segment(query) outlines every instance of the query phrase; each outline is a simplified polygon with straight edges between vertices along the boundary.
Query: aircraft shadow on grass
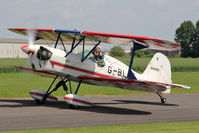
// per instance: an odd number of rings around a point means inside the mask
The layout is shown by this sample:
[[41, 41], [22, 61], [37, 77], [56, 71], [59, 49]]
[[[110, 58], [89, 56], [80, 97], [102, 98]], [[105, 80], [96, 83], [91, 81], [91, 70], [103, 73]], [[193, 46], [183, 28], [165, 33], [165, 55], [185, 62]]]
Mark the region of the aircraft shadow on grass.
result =
[[[45, 104], [40, 105], [36, 104], [33, 100], [23, 99], [18, 100], [14, 99], [0, 99], [0, 108], [12, 108], [29, 107], [47, 107], [54, 108], [65, 109], [69, 109], [69, 106], [63, 101], [48, 102]], [[99, 113], [109, 114], [124, 115], [149, 115], [153, 113], [146, 111], [131, 109], [130, 109], [119, 107], [106, 106], [100, 105], [104, 103], [94, 103], [94, 106], [90, 107], [82, 107], [76, 111], [85, 111]], [[120, 103], [105, 103], [108, 104], [121, 104], [121, 101], [118, 102]], [[14, 103], [12, 104], [5, 104], [7, 103]], [[4, 104], [1, 104], [2, 103]]]

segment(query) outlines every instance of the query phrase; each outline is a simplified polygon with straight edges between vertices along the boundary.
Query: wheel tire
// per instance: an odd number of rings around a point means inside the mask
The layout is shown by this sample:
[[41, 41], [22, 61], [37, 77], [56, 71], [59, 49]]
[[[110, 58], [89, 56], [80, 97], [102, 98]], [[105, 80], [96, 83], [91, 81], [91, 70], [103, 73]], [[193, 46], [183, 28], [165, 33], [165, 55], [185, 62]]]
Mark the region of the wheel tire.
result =
[[161, 101], [161, 103], [164, 103], [162, 104], [166, 103], [166, 98], [162, 98]]
[[74, 105], [70, 104], [69, 104], [69, 108], [72, 109], [79, 109], [81, 107], [79, 106]]
[[45, 104], [47, 102], [37, 99], [35, 99], [36, 104]]

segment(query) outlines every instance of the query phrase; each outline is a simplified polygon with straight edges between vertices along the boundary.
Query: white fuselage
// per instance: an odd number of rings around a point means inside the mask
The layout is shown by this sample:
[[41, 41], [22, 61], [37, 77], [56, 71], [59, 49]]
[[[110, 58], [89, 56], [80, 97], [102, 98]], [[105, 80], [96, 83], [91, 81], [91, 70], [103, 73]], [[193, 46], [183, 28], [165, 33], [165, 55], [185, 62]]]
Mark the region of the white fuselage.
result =
[[[37, 56], [37, 51], [39, 50], [40, 46], [41, 45], [33, 45], [35, 46], [31, 46], [34, 50], [34, 54], [30, 55], [30, 59], [32, 64], [34, 64], [35, 69], [40, 70], [44, 70], [49, 72], [53, 72], [61, 76], [65, 76], [70, 75], [75, 78], [82, 75], [87, 76], [109, 77], [109, 78], [113, 77], [122, 78], [122, 79], [127, 78], [128, 70], [128, 66], [116, 59], [108, 55], [104, 55], [104, 59], [105, 65], [104, 67], [98, 67], [97, 63], [96, 63], [92, 60], [88, 58], [83, 62], [81, 61], [82, 57], [82, 55], [81, 54], [77, 54], [71, 53], [66, 57], [65, 56], [67, 52], [66, 52], [62, 50], [49, 47], [45, 46], [43, 46], [52, 52], [52, 55], [50, 59], [45, 61], [43, 60], [39, 60]], [[142, 79], [140, 74], [137, 73], [133, 71], [134, 74], [137, 79]]]

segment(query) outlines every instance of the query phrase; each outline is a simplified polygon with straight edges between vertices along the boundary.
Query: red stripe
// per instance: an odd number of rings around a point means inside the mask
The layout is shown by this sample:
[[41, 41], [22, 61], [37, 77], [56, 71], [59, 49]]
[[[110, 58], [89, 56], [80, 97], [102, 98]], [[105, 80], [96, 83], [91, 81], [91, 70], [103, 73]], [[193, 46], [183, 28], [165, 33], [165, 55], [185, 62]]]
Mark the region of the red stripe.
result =
[[22, 31], [30, 30], [39, 31], [45, 31], [52, 32], [54, 30], [52, 29], [44, 29], [30, 28], [10, 28], [7, 30], [11, 30]]
[[89, 102], [83, 101], [80, 100], [67, 97], [64, 97], [64, 99], [66, 99], [77, 102], [90, 105], [94, 105], [93, 104]]
[[109, 78], [114, 78], [114, 77], [102, 74], [90, 71], [83, 69], [71, 66], [64, 64], [59, 63], [54, 61], [50, 61], [52, 65], [52, 66], [56, 65], [69, 68], [72, 69], [80, 71], [87, 73], [93, 74], [99, 76]]
[[166, 44], [170, 45], [170, 43], [172, 43], [176, 46], [173, 48], [179, 48], [180, 46], [180, 44], [168, 41], [155, 38], [145, 37], [140, 36], [124, 35], [119, 34], [103, 33], [95, 32], [83, 31], [82, 34], [86, 34], [85, 35], [93, 37], [93, 39], [96, 39], [96, 36], [99, 36], [106, 37], [102, 39], [107, 39], [107, 37], [123, 38], [132, 39], [134, 39], [140, 42], [142, 42], [146, 44], [149, 44], [143, 40], [152, 40], [159, 44]]
[[111, 37], [127, 38], [135, 39], [150, 40], [161, 40], [159, 39], [147, 37], [136, 36], [128, 35], [115, 34], [107, 33], [91, 32], [87, 31], [83, 31], [82, 33], [88, 35], [97, 35]]
[[33, 53], [32, 54], [33, 56], [34, 52], [34, 51], [29, 48], [29, 45], [25, 45], [21, 47], [23, 49], [24, 48], [28, 50], [27, 54]]
[[20, 66], [13, 66], [16, 68], [28, 71], [36, 72], [41, 73], [52, 75], [57, 75], [54, 73], [43, 70], [36, 70], [31, 68]]
[[[41, 96], [44, 96], [44, 94], [42, 94], [34, 92], [30, 92], [30, 94]], [[57, 100], [57, 98], [55, 97], [49, 96], [47, 97], [55, 100]]]

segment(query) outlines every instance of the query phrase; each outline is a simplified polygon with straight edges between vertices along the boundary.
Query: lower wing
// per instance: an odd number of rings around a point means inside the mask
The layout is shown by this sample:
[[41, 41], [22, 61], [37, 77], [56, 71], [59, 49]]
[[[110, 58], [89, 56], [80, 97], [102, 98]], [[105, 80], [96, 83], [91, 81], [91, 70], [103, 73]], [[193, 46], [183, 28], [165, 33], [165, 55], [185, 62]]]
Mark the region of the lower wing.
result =
[[128, 79], [124, 79], [112, 78], [114, 79], [108, 78], [95, 77], [85, 76], [79, 76], [78, 78], [83, 80], [84, 83], [87, 83], [100, 86], [106, 86], [120, 88], [124, 89], [140, 91], [151, 92], [162, 92], [168, 89], [167, 88], [166, 86], [170, 86], [182, 88], [189, 89], [190, 87], [188, 86], [176, 84], [167, 84], [158, 82], [146, 81], [134, 80]]
[[[80, 76], [77, 78], [83, 80], [82, 82], [99, 86], [107, 86], [119, 88], [131, 90], [141, 91], [150, 92], [162, 92], [166, 90], [167, 90], [167, 87], [165, 86], [170, 86], [182, 88], [189, 89], [190, 87], [188, 86], [176, 84], [167, 84], [158, 82], [146, 81], [135, 80], [127, 79], [109, 78], [96, 77], [84, 76]], [[52, 76], [59, 75], [64, 77], [65, 75], [55, 73], [46, 71], [44, 70], [36, 70], [31, 68], [19, 66], [15, 66], [16, 68], [24, 70], [38, 73], [50, 76], [50, 75]]]

